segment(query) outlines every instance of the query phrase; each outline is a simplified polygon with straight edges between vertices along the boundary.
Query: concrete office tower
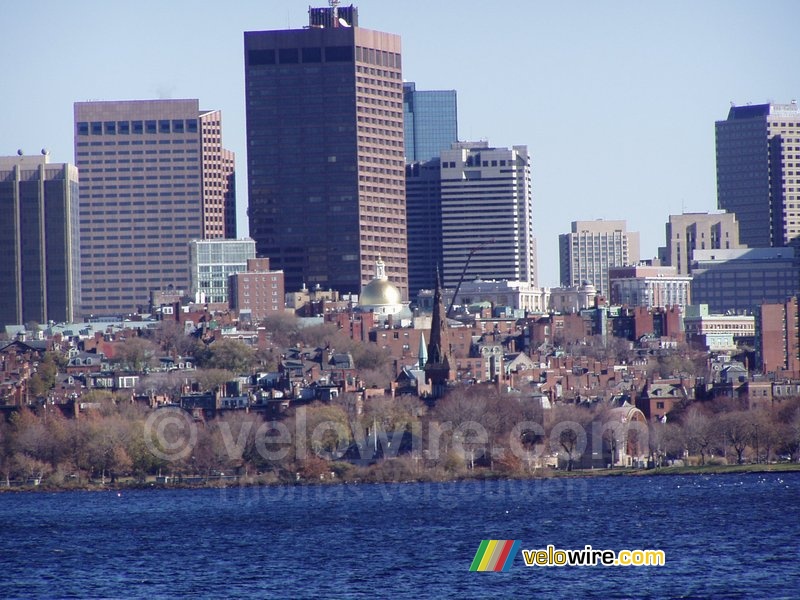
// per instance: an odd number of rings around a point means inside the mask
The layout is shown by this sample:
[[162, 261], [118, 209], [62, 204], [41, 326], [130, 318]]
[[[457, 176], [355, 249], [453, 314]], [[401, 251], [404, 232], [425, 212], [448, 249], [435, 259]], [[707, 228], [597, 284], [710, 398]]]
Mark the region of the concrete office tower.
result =
[[718, 206], [725, 211], [736, 213], [740, 228], [740, 241], [750, 247], [777, 247], [800, 244], [800, 153], [796, 149], [800, 142], [800, 111], [796, 102], [789, 104], [768, 104], [731, 107], [726, 121], [716, 121], [716, 150]]
[[607, 297], [610, 293], [608, 268], [635, 265], [639, 260], [639, 232], [627, 232], [625, 220], [608, 221], [596, 220], [594, 221], [576, 221], [571, 223], [571, 232], [559, 235], [560, 277], [562, 286], [575, 286], [589, 283], [595, 285], [598, 294]]
[[443, 286], [456, 287], [463, 273], [465, 280], [478, 278], [528, 282], [537, 286], [536, 246], [533, 231], [533, 206], [530, 176], [530, 159], [526, 146], [515, 146], [510, 149], [489, 147], [487, 142], [454, 143], [452, 148], [441, 153], [441, 197]]
[[659, 255], [662, 265], [675, 267], [679, 275], [686, 275], [690, 273], [690, 267], [693, 256], [694, 250], [717, 249], [737, 249], [742, 247], [739, 241], [739, 226], [734, 213], [686, 213], [679, 215], [670, 215], [666, 228], [666, 247], [659, 247]]
[[434, 290], [437, 274], [443, 272], [442, 253], [442, 227], [440, 159], [436, 158], [425, 162], [414, 162], [406, 166], [406, 191], [409, 293], [413, 299], [421, 289]]
[[28, 156], [0, 157], [0, 254], [0, 279], [5, 287], [0, 294], [0, 327], [34, 321], [45, 325], [48, 321], [71, 322], [80, 302], [80, 286], [78, 200], [78, 171], [70, 164], [50, 164], [45, 150], [42, 156]]
[[169, 288], [188, 289], [190, 283], [188, 244], [191, 239], [235, 237], [235, 210], [233, 154], [221, 148], [220, 111], [200, 111], [198, 100], [144, 100], [140, 101], [75, 102], [75, 149], [76, 163], [81, 173], [81, 253], [83, 314], [108, 315], [126, 314], [147, 306], [150, 291]]
[[285, 272], [287, 289], [318, 286], [356, 294], [372, 277], [375, 262], [380, 255], [404, 297], [408, 295], [401, 49], [400, 36], [359, 28], [356, 8], [332, 8], [311, 9], [308, 29], [244, 32], [250, 235], [256, 242], [258, 255], [269, 257], [272, 267]]
[[255, 242], [250, 239], [231, 240], [223, 239], [216, 240], [192, 240], [189, 245], [189, 249], [191, 269], [191, 290], [196, 302], [213, 303], [229, 303], [229, 296], [228, 279], [230, 275], [247, 270], [248, 260], [256, 258]]
[[458, 141], [457, 124], [457, 96], [455, 90], [416, 90], [415, 82], [404, 82], [403, 87], [404, 141], [406, 162], [427, 161], [439, 156], [442, 151], [450, 148], [452, 144]]

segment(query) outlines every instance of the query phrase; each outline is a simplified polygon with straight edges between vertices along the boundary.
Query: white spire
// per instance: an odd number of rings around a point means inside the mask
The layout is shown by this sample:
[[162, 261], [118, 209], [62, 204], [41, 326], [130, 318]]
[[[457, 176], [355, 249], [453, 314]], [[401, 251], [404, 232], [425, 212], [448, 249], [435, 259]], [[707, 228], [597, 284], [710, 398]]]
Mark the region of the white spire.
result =
[[380, 280], [388, 280], [385, 269], [385, 264], [382, 260], [379, 253], [376, 263], [376, 272], [375, 279]]
[[427, 346], [425, 342], [424, 333], [421, 332], [420, 337], [420, 341], [418, 353], [418, 369], [424, 369], [426, 363], [428, 359]]

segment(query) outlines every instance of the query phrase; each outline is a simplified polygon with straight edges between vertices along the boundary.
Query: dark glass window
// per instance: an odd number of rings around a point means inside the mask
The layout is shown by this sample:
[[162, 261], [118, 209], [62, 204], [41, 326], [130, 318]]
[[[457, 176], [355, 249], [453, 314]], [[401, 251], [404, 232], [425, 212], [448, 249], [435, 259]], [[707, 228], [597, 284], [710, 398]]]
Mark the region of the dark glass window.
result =
[[146, 133], [151, 134], [153, 134], [157, 132], [157, 122], [154, 120], [147, 120], [149, 121], [145, 121], [145, 127]]
[[325, 58], [326, 62], [346, 62], [353, 61], [353, 48], [350, 46], [333, 46], [325, 48]]
[[132, 121], [132, 130], [134, 134], [139, 134], [143, 133], [143, 121]]
[[88, 135], [89, 133], [89, 123], [87, 122], [81, 122], [77, 123], [77, 131], [78, 135]]
[[159, 133], [170, 133], [170, 121], [168, 120], [160, 120], [159, 123]]
[[102, 135], [102, 122], [91, 122], [91, 131], [92, 135]]
[[117, 129], [119, 134], [121, 134], [126, 135], [130, 133], [130, 125], [129, 121], [118, 121], [117, 124]]
[[105, 134], [108, 135], [115, 135], [116, 133], [116, 124], [113, 120], [109, 122], [104, 122]]
[[196, 133], [198, 130], [198, 123], [196, 119], [190, 119], [186, 120], [186, 131], [190, 133]]
[[262, 65], [267, 65], [276, 64], [276, 57], [274, 49], [268, 49], [264, 50], [250, 50], [248, 53], [248, 63], [253, 66]]
[[184, 121], [182, 120], [173, 120], [172, 123], [172, 131], [175, 133], [183, 133], [184, 131]]
[[294, 64], [299, 62], [299, 50], [296, 48], [284, 48], [279, 50], [279, 62], [282, 64]]
[[318, 47], [313, 47], [309, 48], [302, 48], [302, 59], [303, 63], [320, 63], [322, 59], [322, 49]]

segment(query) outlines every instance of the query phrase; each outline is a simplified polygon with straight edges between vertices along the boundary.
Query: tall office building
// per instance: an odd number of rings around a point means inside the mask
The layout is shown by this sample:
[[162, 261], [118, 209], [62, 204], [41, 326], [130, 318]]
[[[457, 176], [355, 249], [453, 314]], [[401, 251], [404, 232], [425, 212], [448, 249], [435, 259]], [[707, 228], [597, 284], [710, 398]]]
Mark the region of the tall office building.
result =
[[404, 82], [403, 87], [404, 136], [406, 162], [427, 161], [439, 156], [442, 151], [450, 148], [452, 144], [458, 141], [457, 124], [457, 96], [455, 90], [417, 90], [414, 82]]
[[80, 301], [80, 266], [78, 260], [79, 233], [78, 214], [78, 171], [73, 165], [49, 163], [45, 150], [42, 156], [29, 156], [0, 157], [0, 248], [0, 279], [4, 287], [0, 297], [0, 326], [31, 322], [46, 323], [51, 320], [58, 322], [72, 321]]
[[659, 258], [662, 264], [675, 267], [679, 275], [689, 274], [694, 251], [710, 249], [737, 249], [742, 247], [739, 241], [739, 226], [734, 213], [684, 213], [680, 215], [670, 215], [666, 227], [666, 247], [659, 247]]
[[536, 246], [533, 231], [533, 205], [530, 176], [530, 160], [526, 146], [515, 146], [511, 149], [490, 147], [487, 142], [467, 142], [453, 144], [451, 149], [441, 152], [441, 209], [443, 284], [449, 287], [457, 285], [463, 274], [465, 280], [478, 278], [528, 282], [537, 286]]
[[309, 9], [309, 28], [294, 30], [260, 31], [244, 33], [250, 232], [260, 256], [269, 256], [272, 267], [284, 271], [288, 290], [299, 290], [303, 284], [356, 293], [372, 279], [374, 263], [381, 257], [404, 297], [408, 292], [406, 257], [406, 222], [401, 51], [400, 36], [360, 28], [355, 7]]
[[168, 288], [188, 289], [190, 283], [189, 266], [189, 240], [235, 237], [234, 154], [221, 147], [221, 117], [219, 111], [201, 111], [197, 99], [94, 102], [75, 102], [75, 158], [80, 172], [81, 204], [80, 211], [83, 314], [109, 315], [130, 313], [148, 305], [150, 292]]
[[571, 223], [571, 233], [559, 234], [560, 277], [562, 286], [576, 286], [588, 282], [596, 287], [598, 294], [608, 296], [610, 292], [608, 267], [618, 267], [634, 265], [639, 261], [639, 232], [627, 232], [625, 220], [607, 221], [601, 219], [593, 221], [576, 221]]
[[441, 170], [439, 157], [423, 162], [416, 162], [406, 165], [406, 194], [408, 257], [408, 275], [410, 296], [414, 298], [421, 289], [434, 290], [437, 274], [443, 272], [442, 252]]
[[789, 104], [768, 104], [730, 107], [727, 120], [716, 122], [716, 150], [718, 206], [728, 212], [736, 213], [740, 226], [740, 241], [750, 247], [777, 247], [800, 244], [800, 152], [796, 151], [800, 143], [800, 111], [796, 102]]

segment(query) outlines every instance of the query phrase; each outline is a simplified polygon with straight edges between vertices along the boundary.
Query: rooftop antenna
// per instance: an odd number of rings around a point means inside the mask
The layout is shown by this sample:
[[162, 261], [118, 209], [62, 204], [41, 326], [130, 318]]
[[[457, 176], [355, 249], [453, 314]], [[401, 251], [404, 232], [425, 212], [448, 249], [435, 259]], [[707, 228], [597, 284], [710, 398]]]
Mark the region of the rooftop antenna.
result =
[[333, 27], [337, 27], [340, 25], [338, 15], [338, 7], [340, 3], [340, 0], [329, 0], [329, 4], [332, 10], [332, 21]]

